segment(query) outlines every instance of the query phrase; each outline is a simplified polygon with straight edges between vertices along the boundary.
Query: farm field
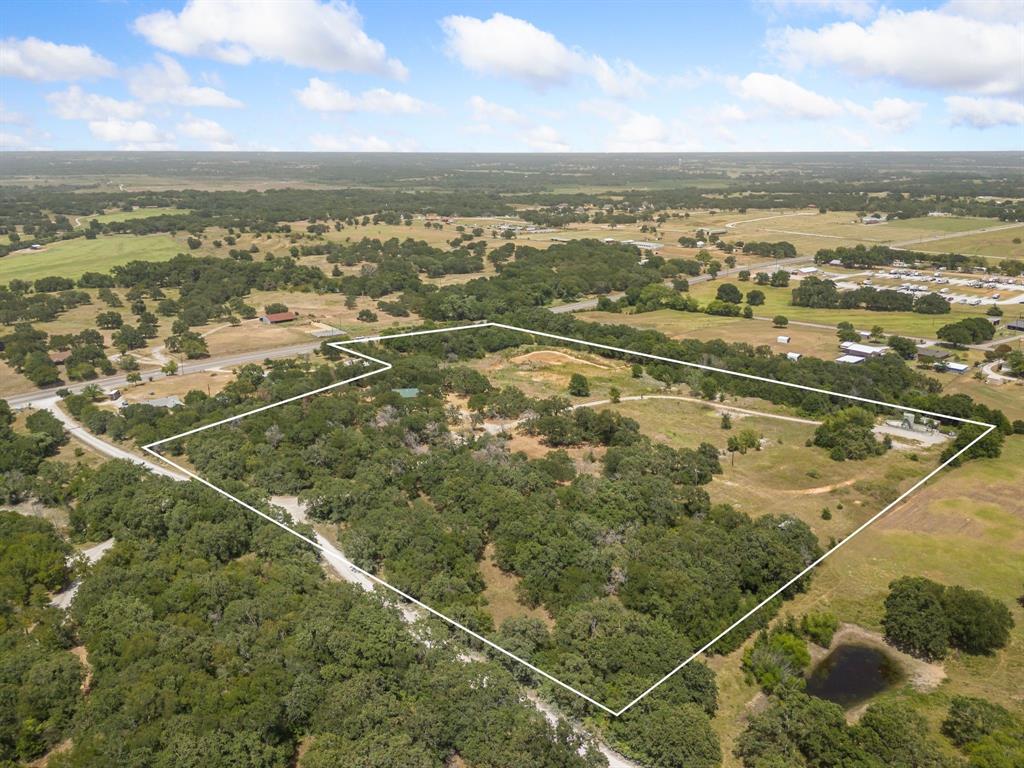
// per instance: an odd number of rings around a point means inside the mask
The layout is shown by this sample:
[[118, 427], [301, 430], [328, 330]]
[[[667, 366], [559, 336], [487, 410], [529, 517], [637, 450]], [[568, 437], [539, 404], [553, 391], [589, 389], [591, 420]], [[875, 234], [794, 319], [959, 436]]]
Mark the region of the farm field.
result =
[[125, 235], [103, 236], [90, 240], [83, 237], [51, 244], [38, 251], [25, 250], [14, 253], [0, 259], [0, 283], [6, 283], [14, 279], [31, 280], [54, 275], [75, 279], [90, 271], [107, 273], [112, 267], [135, 261], [165, 261], [188, 248], [169, 234], [156, 234], [143, 236]]

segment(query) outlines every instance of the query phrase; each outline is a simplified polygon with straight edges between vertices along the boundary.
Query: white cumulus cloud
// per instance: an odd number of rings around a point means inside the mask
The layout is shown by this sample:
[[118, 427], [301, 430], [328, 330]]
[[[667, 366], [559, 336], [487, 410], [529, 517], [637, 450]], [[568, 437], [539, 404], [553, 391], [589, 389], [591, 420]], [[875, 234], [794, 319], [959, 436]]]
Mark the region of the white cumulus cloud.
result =
[[875, 101], [868, 107], [849, 101], [845, 101], [844, 105], [851, 114], [880, 128], [891, 131], [900, 132], [908, 129], [919, 120], [925, 106], [924, 102], [909, 101], [892, 97], [886, 97]]
[[407, 76], [407, 69], [396, 59], [388, 58], [385, 46], [367, 35], [362, 27], [362, 18], [353, 6], [343, 1], [296, 0], [252, 3], [245, 0], [190, 0], [179, 13], [163, 10], [137, 18], [133, 27], [153, 45], [178, 54], [209, 57], [235, 64], [246, 64], [256, 59], [275, 61], [325, 71], [349, 71], [382, 74], [402, 79]]
[[785, 116], [806, 119], [821, 119], [834, 117], [842, 113], [843, 107], [835, 100], [807, 89], [792, 81], [778, 75], [754, 72], [741, 79], [733, 78], [728, 81], [731, 89], [741, 98], [755, 103], [771, 111]]
[[356, 135], [336, 136], [324, 134], [314, 134], [309, 141], [314, 148], [321, 151], [336, 152], [383, 152], [412, 151], [415, 147], [415, 143], [407, 139], [401, 139], [397, 141], [391, 141], [375, 135]]
[[177, 125], [178, 132], [190, 138], [203, 142], [213, 149], [235, 149], [235, 140], [228, 130], [217, 122], [210, 119], [191, 116]]
[[569, 146], [562, 138], [556, 129], [548, 125], [538, 125], [523, 134], [522, 139], [531, 149], [541, 152], [569, 152]]
[[700, 149], [700, 144], [688, 135], [681, 123], [677, 121], [667, 122], [656, 115], [627, 111], [612, 117], [615, 122], [614, 131], [606, 138], [605, 149], [610, 152], [661, 152], [692, 151]]
[[528, 121], [522, 113], [512, 108], [489, 101], [477, 94], [470, 98], [468, 103], [471, 110], [471, 116], [474, 121], [485, 123], [495, 122], [511, 124], [524, 124]]
[[76, 80], [87, 78], [112, 76], [116, 70], [113, 63], [92, 51], [88, 46], [59, 44], [32, 37], [21, 39], [11, 37], [0, 41], [0, 75], [42, 81]]
[[1024, 71], [1021, 40], [1024, 35], [1024, 22], [979, 18], [943, 10], [904, 11], [883, 9], [869, 25], [852, 22], [833, 23], [819, 29], [787, 28], [769, 39], [769, 46], [782, 61], [791, 66], [835, 65], [856, 76], [888, 78], [909, 86], [993, 94], [1017, 93], [1024, 89]]
[[0, 132], [0, 149], [4, 150], [8, 150], [24, 148], [28, 146], [28, 140], [21, 135], [9, 132]]
[[987, 128], [1003, 125], [1024, 125], [1024, 103], [1017, 100], [1006, 99], [951, 96], [945, 99], [952, 125], [965, 125], [977, 128]]
[[129, 87], [133, 95], [146, 103], [164, 103], [182, 106], [237, 108], [243, 106], [241, 102], [229, 96], [222, 91], [208, 86], [192, 86], [190, 77], [181, 64], [165, 54], [156, 53], [155, 57], [158, 63], [146, 65], [132, 74], [129, 80]]
[[149, 121], [136, 121], [107, 118], [109, 119], [90, 121], [88, 124], [90, 131], [94, 137], [102, 141], [117, 144], [122, 149], [164, 149], [173, 147], [173, 136], [162, 131]]
[[299, 102], [308, 109], [324, 112], [371, 112], [389, 114], [405, 113], [412, 114], [426, 111], [428, 104], [405, 93], [394, 92], [381, 88], [368, 90], [359, 95], [354, 95], [349, 92], [321, 79], [312, 77], [304, 89], [295, 92]]
[[46, 98], [55, 114], [63, 120], [103, 120], [107, 118], [132, 119], [141, 117], [145, 110], [142, 104], [131, 101], [124, 101], [101, 95], [85, 92], [80, 86], [72, 85], [67, 90], [47, 94]]
[[448, 53], [468, 69], [479, 74], [517, 79], [538, 88], [565, 84], [577, 76], [590, 77], [607, 94], [621, 97], [635, 95], [655, 79], [630, 61], [618, 60], [611, 63], [599, 56], [568, 47], [552, 34], [524, 20], [495, 12], [489, 19], [455, 15], [446, 17], [441, 21]]

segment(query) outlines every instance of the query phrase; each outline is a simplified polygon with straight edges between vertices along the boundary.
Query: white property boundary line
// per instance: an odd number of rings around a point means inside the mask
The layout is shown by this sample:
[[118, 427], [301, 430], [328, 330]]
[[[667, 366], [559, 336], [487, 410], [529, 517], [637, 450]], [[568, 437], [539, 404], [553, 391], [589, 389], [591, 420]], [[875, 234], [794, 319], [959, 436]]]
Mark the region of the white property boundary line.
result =
[[329, 558], [339, 559], [317, 542], [162, 455], [156, 447], [245, 417], [337, 388], [385, 372], [393, 367], [389, 363], [345, 346], [418, 336], [492, 327], [652, 360], [700, 369], [896, 409], [987, 428], [981, 434], [921, 479], [767, 597], [620, 709], [614, 710], [498, 645], [492, 641], [349, 561], [342, 562], [393, 593], [453, 626], [564, 689], [578, 696], [613, 717], [620, 716], [658, 688], [683, 668], [820, 564], [831, 555], [919, 488], [995, 429], [996, 425], [876, 400], [720, 368], [504, 324], [490, 321], [473, 324], [406, 332], [397, 334], [360, 337], [344, 342], [326, 342], [327, 346], [381, 366], [375, 369], [332, 384], [199, 427], [142, 446], [143, 450], [177, 470], [300, 539]]

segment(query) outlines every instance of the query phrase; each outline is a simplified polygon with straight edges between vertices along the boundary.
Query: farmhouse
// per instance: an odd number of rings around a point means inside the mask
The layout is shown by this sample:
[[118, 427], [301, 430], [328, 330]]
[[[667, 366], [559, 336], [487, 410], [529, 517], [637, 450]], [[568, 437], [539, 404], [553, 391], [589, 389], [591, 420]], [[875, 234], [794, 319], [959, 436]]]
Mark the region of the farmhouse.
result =
[[261, 316], [260, 321], [261, 323], [270, 325], [288, 322], [295, 320], [298, 316], [297, 312], [289, 311], [272, 313]]

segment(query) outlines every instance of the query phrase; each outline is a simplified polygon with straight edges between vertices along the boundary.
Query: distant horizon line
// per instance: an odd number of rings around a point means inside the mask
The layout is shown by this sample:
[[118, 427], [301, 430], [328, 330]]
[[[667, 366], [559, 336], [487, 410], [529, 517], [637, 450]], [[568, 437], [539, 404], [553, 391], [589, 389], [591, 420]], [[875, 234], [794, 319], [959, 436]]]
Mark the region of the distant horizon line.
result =
[[664, 157], [732, 155], [912, 155], [968, 154], [979, 155], [1014, 154], [1024, 155], [1024, 147], [1017, 149], [979, 150], [975, 149], [953, 150], [905, 150], [893, 149], [877, 150], [867, 149], [845, 150], [732, 150], [659, 152], [585, 151], [553, 152], [538, 152], [507, 150], [493, 151], [460, 151], [438, 150], [408, 151], [340, 151], [318, 150], [215, 150], [193, 149], [165, 150], [72, 149], [0, 150], [0, 158], [19, 155], [80, 154], [115, 155], [187, 155], [191, 154], [230, 156], [257, 155], [315, 155], [367, 157], [382, 156], [411, 157], [429, 155], [472, 156], [491, 156], [496, 155], [546, 157], [589, 156], [625, 156]]

